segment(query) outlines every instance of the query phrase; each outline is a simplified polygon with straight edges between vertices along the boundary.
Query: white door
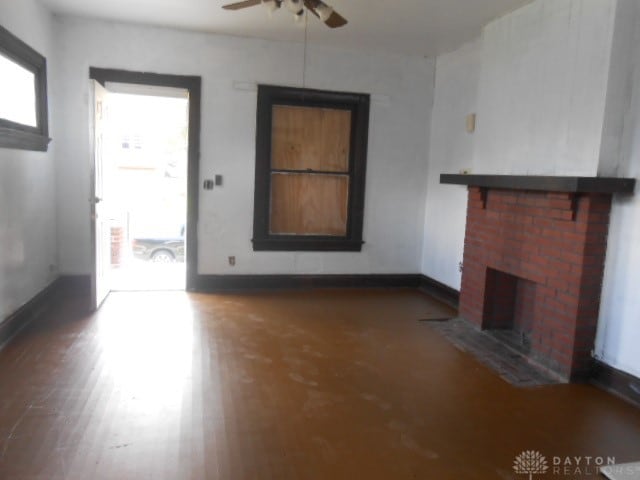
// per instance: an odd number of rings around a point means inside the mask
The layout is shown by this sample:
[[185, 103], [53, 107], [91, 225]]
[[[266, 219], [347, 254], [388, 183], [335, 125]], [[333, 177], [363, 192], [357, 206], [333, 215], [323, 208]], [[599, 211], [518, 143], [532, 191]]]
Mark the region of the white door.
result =
[[92, 194], [90, 198], [91, 208], [91, 229], [94, 258], [92, 276], [92, 308], [98, 309], [110, 291], [111, 235], [111, 222], [108, 210], [108, 200], [105, 196], [104, 180], [105, 170], [103, 165], [105, 128], [108, 109], [106, 101], [108, 93], [106, 89], [96, 81], [92, 80], [93, 100], [94, 111], [92, 116], [93, 122], [93, 138], [94, 154], [92, 174]]

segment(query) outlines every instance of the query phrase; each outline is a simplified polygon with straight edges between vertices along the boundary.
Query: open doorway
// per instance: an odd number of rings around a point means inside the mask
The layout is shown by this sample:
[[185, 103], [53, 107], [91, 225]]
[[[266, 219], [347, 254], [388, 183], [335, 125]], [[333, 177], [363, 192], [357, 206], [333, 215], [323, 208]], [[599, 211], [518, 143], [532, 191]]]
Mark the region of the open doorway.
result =
[[186, 286], [185, 249], [187, 202], [188, 106], [188, 92], [183, 89], [153, 87], [107, 82], [107, 114], [103, 144], [105, 192], [111, 200], [111, 247], [110, 252], [111, 290], [184, 290]]
[[199, 106], [200, 78], [117, 71], [92, 68], [94, 100], [94, 144], [95, 150], [92, 205], [92, 231], [94, 242], [94, 305], [97, 309], [110, 290], [183, 290], [192, 286], [196, 262], [195, 219], [197, 215], [197, 169], [199, 145]]

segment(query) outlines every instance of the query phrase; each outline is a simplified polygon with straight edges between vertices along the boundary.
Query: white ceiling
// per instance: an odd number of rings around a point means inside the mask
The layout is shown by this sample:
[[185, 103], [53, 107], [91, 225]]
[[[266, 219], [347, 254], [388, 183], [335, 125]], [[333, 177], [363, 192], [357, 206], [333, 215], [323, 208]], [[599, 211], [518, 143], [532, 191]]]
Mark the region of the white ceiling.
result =
[[[308, 37], [310, 43], [337, 46], [349, 49], [360, 49], [432, 56], [449, 51], [476, 37], [489, 21], [532, 1], [530, 0], [326, 0], [341, 14], [349, 20], [349, 24], [339, 29], [332, 30], [327, 28], [314, 17], [309, 18]], [[278, 11], [270, 18], [264, 7], [258, 6], [235, 12], [223, 10], [221, 6], [235, 0], [39, 0], [55, 12], [67, 14], [208, 32], [286, 41], [302, 42], [304, 38], [304, 27], [294, 23], [291, 14], [284, 10]]]

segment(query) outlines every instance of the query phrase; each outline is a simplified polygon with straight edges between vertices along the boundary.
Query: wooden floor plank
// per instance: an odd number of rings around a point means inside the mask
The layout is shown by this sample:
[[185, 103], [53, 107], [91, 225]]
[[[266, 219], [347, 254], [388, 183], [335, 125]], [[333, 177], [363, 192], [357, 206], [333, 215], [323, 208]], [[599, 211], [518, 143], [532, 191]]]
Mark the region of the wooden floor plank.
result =
[[[276, 480], [449, 478], [454, 479], [523, 478], [511, 469], [516, 455], [525, 450], [538, 450], [549, 459], [570, 456], [614, 457], [618, 463], [638, 460], [640, 440], [640, 411], [589, 385], [555, 385], [538, 388], [515, 388], [454, 346], [421, 319], [454, 315], [447, 307], [414, 290], [320, 290], [272, 293], [212, 295], [158, 292], [112, 294], [98, 314], [86, 315], [75, 301], [62, 302], [29, 326], [0, 352], [0, 479], [173, 479]], [[568, 478], [594, 478], [593, 472], [584, 471]]]

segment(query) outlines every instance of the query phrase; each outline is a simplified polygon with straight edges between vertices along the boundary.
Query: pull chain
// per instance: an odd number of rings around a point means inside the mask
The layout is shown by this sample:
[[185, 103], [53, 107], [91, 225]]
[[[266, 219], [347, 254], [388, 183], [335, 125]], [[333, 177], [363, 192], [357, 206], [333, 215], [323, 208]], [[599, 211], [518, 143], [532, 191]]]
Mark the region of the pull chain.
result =
[[305, 88], [306, 86], [306, 77], [307, 55], [308, 33], [308, 12], [305, 12], [305, 24], [304, 29], [305, 27], [304, 46], [303, 62], [302, 83], [302, 87]]

